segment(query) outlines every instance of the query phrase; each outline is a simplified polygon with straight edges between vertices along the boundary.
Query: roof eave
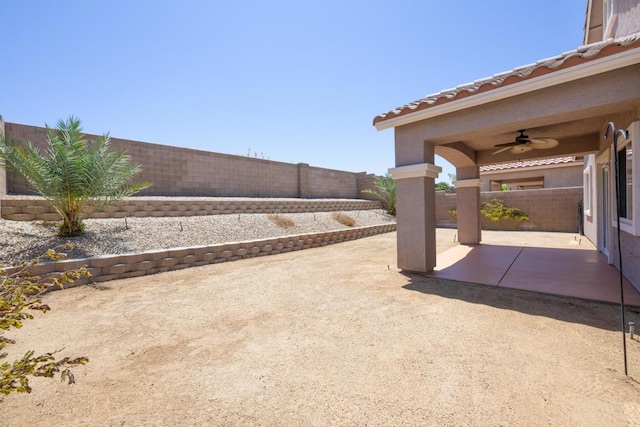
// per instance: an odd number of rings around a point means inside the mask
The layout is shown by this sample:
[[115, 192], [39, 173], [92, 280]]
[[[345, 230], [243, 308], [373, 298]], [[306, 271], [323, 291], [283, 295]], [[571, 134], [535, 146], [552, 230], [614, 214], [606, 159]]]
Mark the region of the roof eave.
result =
[[527, 166], [514, 167], [506, 169], [488, 170], [479, 170], [480, 175], [484, 175], [503, 174], [515, 172], [524, 172], [542, 170], [556, 169], [560, 168], [579, 167], [583, 166], [583, 161], [570, 161], [572, 162], [543, 165]]
[[396, 127], [447, 114], [515, 96], [580, 79], [640, 63], [640, 48], [634, 48], [618, 53], [533, 78], [469, 96], [461, 99], [434, 106], [415, 112], [377, 121], [374, 125], [378, 131]]

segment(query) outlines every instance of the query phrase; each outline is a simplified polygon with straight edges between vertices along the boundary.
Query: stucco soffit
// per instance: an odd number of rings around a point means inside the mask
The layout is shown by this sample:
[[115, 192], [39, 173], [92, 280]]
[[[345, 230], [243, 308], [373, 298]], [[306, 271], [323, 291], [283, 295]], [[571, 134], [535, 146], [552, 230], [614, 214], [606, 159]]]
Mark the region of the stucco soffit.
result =
[[422, 164], [418, 164], [398, 167], [389, 169], [388, 171], [395, 180], [424, 177], [422, 178], [437, 178], [442, 171], [441, 167], [428, 163], [424, 163]]

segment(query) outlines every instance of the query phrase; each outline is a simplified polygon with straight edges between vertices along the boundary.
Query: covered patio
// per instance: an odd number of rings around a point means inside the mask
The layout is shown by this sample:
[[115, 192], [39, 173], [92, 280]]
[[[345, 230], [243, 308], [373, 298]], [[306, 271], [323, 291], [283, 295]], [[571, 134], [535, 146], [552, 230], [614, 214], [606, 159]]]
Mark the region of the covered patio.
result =
[[[620, 303], [619, 272], [609, 264], [606, 256], [596, 251], [595, 247], [585, 238], [576, 234], [564, 233], [518, 232], [494, 232], [484, 231], [483, 245], [461, 245], [448, 248], [442, 248], [441, 242], [450, 239], [455, 230], [437, 229], [439, 246], [444, 251], [439, 251], [437, 265], [427, 276], [436, 278], [475, 283], [500, 288], [507, 288], [610, 303]], [[625, 305], [640, 307], [640, 293], [624, 278]]]
[[[605, 133], [610, 122], [622, 129], [639, 127], [640, 109], [640, 32], [583, 46], [578, 49], [433, 94], [375, 117], [374, 124], [378, 130], [393, 128], [395, 133], [395, 167], [389, 170], [397, 182], [398, 267], [407, 271], [441, 275], [470, 269], [476, 283], [479, 278], [495, 286], [517, 286], [512, 278], [519, 271], [522, 278], [531, 280], [534, 273], [552, 268], [573, 274], [600, 265], [611, 272], [615, 284], [618, 272], [607, 264], [619, 265], [611, 220], [615, 211], [611, 187], [611, 138], [605, 139]], [[585, 232], [603, 256], [597, 254], [576, 256], [568, 252], [475, 246], [488, 244], [481, 229], [479, 166], [499, 163], [559, 157], [567, 155], [597, 159], [598, 164], [585, 169], [585, 178], [590, 192], [584, 208]], [[441, 171], [434, 163], [436, 153], [456, 166], [457, 215], [458, 239], [462, 245], [472, 245], [466, 252], [459, 247], [449, 260], [443, 253], [436, 260], [435, 181]], [[636, 289], [640, 289], [640, 268], [633, 251], [637, 241], [635, 237], [623, 235], [624, 273]], [[551, 139], [558, 142], [545, 147], [521, 142], [523, 134], [534, 141]]]

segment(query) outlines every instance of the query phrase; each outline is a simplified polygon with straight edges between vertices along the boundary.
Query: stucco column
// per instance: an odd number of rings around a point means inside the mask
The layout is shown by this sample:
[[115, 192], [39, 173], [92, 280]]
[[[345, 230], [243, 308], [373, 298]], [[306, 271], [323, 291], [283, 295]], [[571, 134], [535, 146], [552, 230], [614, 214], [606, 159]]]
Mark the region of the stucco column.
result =
[[481, 240], [481, 218], [480, 209], [481, 203], [480, 192], [480, 188], [482, 181], [478, 178], [479, 172], [478, 167], [457, 168], [457, 177], [462, 178], [453, 183], [456, 189], [457, 209], [457, 219], [458, 239], [460, 243], [470, 245], [475, 244], [479, 244]]
[[428, 272], [436, 266], [435, 203], [435, 179], [442, 169], [433, 164], [433, 147], [424, 142], [424, 152], [419, 154], [422, 159], [432, 159], [428, 162], [401, 166], [389, 170], [389, 172], [396, 181], [397, 239], [397, 247], [398, 267], [404, 270], [418, 272]]

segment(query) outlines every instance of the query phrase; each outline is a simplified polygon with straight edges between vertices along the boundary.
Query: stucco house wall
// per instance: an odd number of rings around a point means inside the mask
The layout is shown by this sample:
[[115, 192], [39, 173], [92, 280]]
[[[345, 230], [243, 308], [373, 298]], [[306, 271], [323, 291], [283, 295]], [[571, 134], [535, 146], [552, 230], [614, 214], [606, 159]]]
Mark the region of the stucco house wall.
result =
[[[609, 122], [616, 124], [620, 130], [627, 128], [640, 119], [640, 107], [610, 115], [602, 124], [598, 152], [585, 157], [585, 169], [591, 170], [590, 179], [585, 175], [585, 186], [590, 185], [593, 208], [590, 216], [585, 214], [585, 234], [609, 259], [612, 264], [620, 267], [617, 238], [617, 227], [613, 225], [616, 217], [614, 169], [611, 156], [612, 150], [612, 138], [604, 139], [604, 133]], [[589, 0], [587, 4], [587, 13], [585, 25], [585, 43], [592, 43], [603, 40], [607, 36], [602, 29], [610, 25], [609, 36], [614, 38], [628, 36], [640, 31], [640, 0], [617, 0], [609, 2], [613, 7], [613, 15], [611, 21], [607, 23], [603, 22], [603, 0]], [[620, 232], [623, 273], [636, 288], [640, 290], [640, 235], [636, 233], [629, 233], [627, 229]], [[640, 204], [640, 185], [635, 185], [633, 196], [633, 204]], [[636, 184], [640, 181], [640, 167], [635, 167], [633, 179]], [[634, 148], [640, 146], [640, 135], [633, 135]], [[636, 165], [640, 165], [640, 156], [636, 155]], [[633, 222], [640, 222], [637, 214]], [[635, 82], [637, 87], [639, 81], [636, 77]], [[607, 190], [602, 189], [608, 183]], [[603, 191], [610, 193], [603, 196]]]
[[[640, 145], [640, 108], [610, 116], [611, 120], [603, 123], [599, 151], [589, 158], [589, 163], [585, 167], [593, 166], [590, 180], [584, 184], [590, 183], [593, 203], [592, 215], [585, 215], [585, 234], [597, 247], [601, 251], [608, 255], [609, 262], [620, 268], [620, 252], [622, 256], [622, 268], [624, 276], [640, 291], [640, 153], [638, 149], [633, 149], [632, 202], [634, 208], [632, 221], [621, 219], [622, 223], [620, 234], [620, 247], [616, 238], [618, 231], [616, 217], [617, 206], [615, 196], [615, 170], [611, 155], [612, 151], [612, 136], [610, 132], [608, 140], [603, 137], [609, 122], [614, 123], [618, 129], [627, 129], [634, 148]], [[602, 175], [598, 173], [604, 164], [608, 164], [608, 196], [605, 200], [602, 196]], [[604, 215], [604, 209], [609, 221], [600, 221], [600, 215]], [[625, 139], [618, 137], [618, 148], [624, 143]]]
[[616, 14], [615, 23], [612, 30], [612, 37], [622, 37], [633, 33], [640, 29], [640, 2], [637, 0], [616, 0], [615, 3], [616, 10], [613, 12]]

